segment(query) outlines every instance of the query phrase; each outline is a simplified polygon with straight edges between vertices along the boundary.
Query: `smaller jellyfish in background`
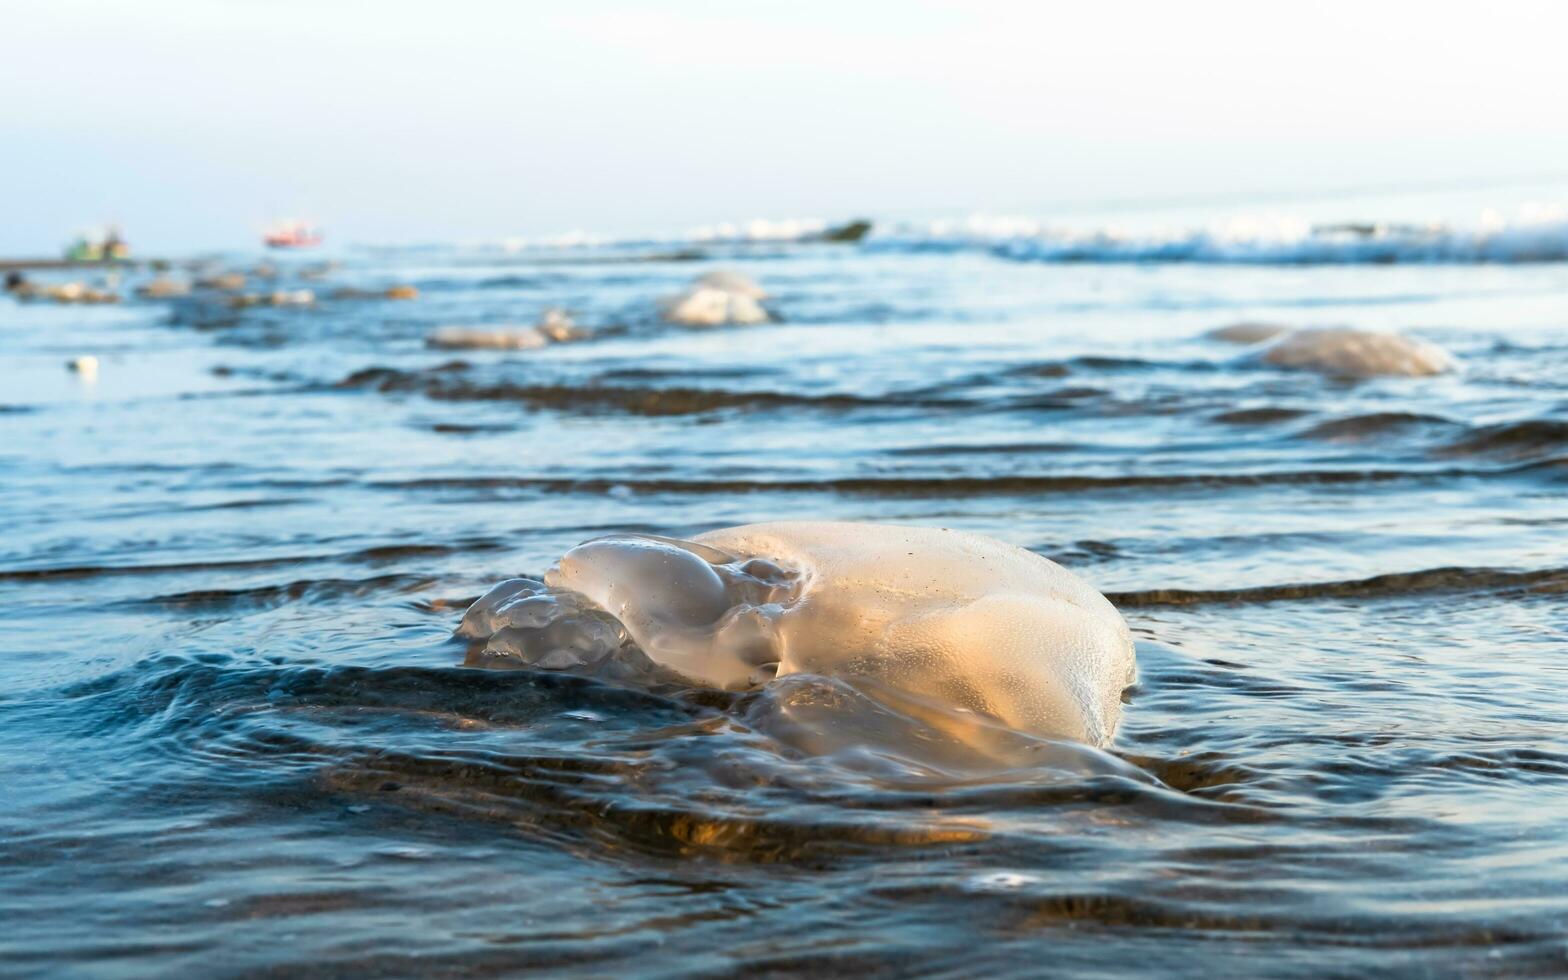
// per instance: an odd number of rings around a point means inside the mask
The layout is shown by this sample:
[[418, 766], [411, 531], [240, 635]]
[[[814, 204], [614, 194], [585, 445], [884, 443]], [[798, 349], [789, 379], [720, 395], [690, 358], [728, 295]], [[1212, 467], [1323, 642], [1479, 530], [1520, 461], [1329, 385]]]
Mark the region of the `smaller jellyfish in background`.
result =
[[758, 284], [743, 274], [727, 270], [715, 270], [697, 278], [680, 294], [663, 298], [659, 302], [660, 313], [667, 322], [693, 327], [713, 327], [727, 325], [751, 325], [769, 322], [770, 316], [760, 302], [768, 295]]

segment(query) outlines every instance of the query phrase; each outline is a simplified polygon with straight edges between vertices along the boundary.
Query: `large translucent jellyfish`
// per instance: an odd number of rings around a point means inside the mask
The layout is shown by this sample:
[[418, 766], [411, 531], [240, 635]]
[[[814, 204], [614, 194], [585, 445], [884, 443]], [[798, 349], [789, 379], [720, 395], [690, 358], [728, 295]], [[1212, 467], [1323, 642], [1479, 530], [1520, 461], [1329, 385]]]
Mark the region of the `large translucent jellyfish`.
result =
[[1104, 746], [1116, 732], [1123, 691], [1136, 676], [1130, 631], [1112, 605], [1085, 582], [1046, 558], [984, 536], [941, 529], [861, 524], [804, 522], [752, 525], [709, 532], [689, 541], [645, 535], [613, 535], [573, 547], [540, 581], [513, 579], [498, 586], [468, 609], [458, 635], [484, 643], [484, 658], [547, 667], [591, 665], [632, 653], [691, 684], [731, 690], [753, 689], [790, 675], [813, 675], [840, 680], [886, 708], [944, 729], [1005, 727], [1021, 733]]

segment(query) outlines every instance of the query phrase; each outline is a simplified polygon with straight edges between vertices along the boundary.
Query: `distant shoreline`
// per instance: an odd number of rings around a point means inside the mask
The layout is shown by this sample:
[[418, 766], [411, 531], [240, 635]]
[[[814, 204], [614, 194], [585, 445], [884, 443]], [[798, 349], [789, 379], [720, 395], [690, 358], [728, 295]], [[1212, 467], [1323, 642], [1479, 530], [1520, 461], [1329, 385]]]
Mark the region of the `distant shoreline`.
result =
[[51, 270], [81, 268], [101, 269], [108, 268], [136, 268], [151, 264], [153, 260], [140, 259], [128, 260], [78, 261], [62, 259], [35, 258], [37, 259], [0, 259], [0, 272], [30, 270]]

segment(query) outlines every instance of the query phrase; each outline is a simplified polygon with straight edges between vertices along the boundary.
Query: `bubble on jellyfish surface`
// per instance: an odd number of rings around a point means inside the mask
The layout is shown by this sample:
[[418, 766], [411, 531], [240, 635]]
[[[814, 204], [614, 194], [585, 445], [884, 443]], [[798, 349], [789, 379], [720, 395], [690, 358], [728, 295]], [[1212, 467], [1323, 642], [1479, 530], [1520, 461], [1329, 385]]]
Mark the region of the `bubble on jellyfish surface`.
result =
[[634, 672], [638, 663], [687, 685], [734, 691], [763, 690], [791, 701], [795, 727], [812, 728], [825, 701], [869, 703], [873, 712], [893, 713], [953, 740], [994, 746], [1018, 737], [1107, 745], [1116, 733], [1123, 692], [1136, 678], [1130, 630], [1114, 607], [1087, 583], [1048, 559], [985, 536], [943, 529], [848, 523], [789, 522], [726, 528], [685, 540], [640, 534], [620, 534], [594, 539], [569, 550], [540, 580], [510, 578], [469, 607], [456, 633], [473, 644], [471, 661], [483, 665]]

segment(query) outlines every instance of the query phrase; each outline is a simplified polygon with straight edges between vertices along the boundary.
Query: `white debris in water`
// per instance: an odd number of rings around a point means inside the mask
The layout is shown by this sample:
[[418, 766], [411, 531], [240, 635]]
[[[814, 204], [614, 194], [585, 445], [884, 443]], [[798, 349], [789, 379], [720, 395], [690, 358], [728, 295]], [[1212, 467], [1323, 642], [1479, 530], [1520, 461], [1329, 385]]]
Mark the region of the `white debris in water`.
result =
[[660, 300], [660, 313], [669, 322], [691, 327], [713, 327], [731, 324], [749, 325], [767, 322], [770, 317], [759, 301], [767, 295], [751, 278], [732, 271], [716, 270], [697, 278], [683, 293]]
[[653, 663], [697, 685], [742, 691], [794, 673], [839, 678], [894, 712], [951, 730], [1001, 725], [1030, 734], [1103, 745], [1111, 740], [1120, 717], [1122, 691], [1135, 677], [1133, 646], [1126, 624], [1109, 602], [1076, 576], [1038, 555], [979, 535], [936, 529], [863, 524], [802, 522], [744, 526], [711, 532], [689, 541], [645, 535], [615, 535], [586, 542], [568, 552], [541, 582], [518, 578], [499, 585], [470, 608], [457, 632], [470, 640], [488, 639], [484, 656], [532, 666], [569, 667], [604, 660], [629, 640]]
[[1402, 335], [1340, 327], [1324, 327], [1290, 331], [1260, 353], [1264, 363], [1283, 368], [1311, 370], [1329, 375], [1353, 378], [1380, 376], [1431, 376], [1455, 370], [1457, 362], [1448, 352], [1434, 344]]

